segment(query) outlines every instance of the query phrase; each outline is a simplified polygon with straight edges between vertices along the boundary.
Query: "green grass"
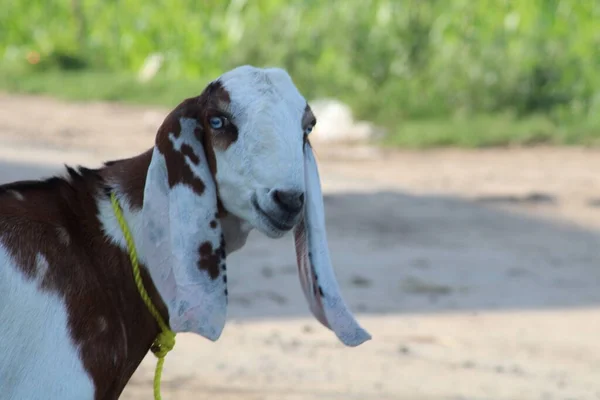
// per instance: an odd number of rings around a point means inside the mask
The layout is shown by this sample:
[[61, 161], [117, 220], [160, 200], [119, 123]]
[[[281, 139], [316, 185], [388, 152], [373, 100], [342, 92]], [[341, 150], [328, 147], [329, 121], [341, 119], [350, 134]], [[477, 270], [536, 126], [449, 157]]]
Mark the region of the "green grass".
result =
[[[506, 146], [562, 145], [580, 145], [593, 146], [600, 145], [600, 125], [589, 125], [586, 120], [582, 123], [558, 124], [546, 115], [530, 115], [519, 117], [509, 113], [497, 113], [484, 115], [473, 115], [466, 117], [445, 118], [403, 119], [386, 127], [386, 135], [378, 144], [390, 147], [415, 148], [450, 147], [476, 148]], [[20, 72], [0, 69], [0, 91], [12, 93], [50, 95], [59, 99], [75, 101], [93, 101], [98, 100], [128, 104], [153, 105], [173, 107], [185, 98], [199, 94], [210, 79], [168, 79], [162, 76], [145, 83], [139, 82], [133, 74], [84, 70], [67, 72], [59, 70], [41, 71], [29, 70]]]
[[158, 78], [142, 84], [131, 73], [116, 73], [96, 71], [78, 71], [66, 73], [62, 71], [30, 72], [9, 72], [0, 70], [0, 90], [14, 93], [37, 94], [50, 95], [64, 100], [83, 101], [97, 100], [146, 105], [158, 105], [172, 107], [188, 97], [194, 96], [200, 93], [209, 80], [175, 79]]
[[437, 119], [400, 122], [382, 141], [383, 145], [392, 147], [417, 148], [450, 147], [475, 148], [518, 146], [537, 146], [542, 145], [565, 146], [600, 146], [600, 125], [589, 126], [587, 123], [560, 125], [543, 115], [535, 115], [518, 118], [509, 114], [474, 115], [466, 119]]
[[[238, 0], [201, 2], [189, 0], [124, 1], [80, 0], [5, 1], [0, 16], [0, 88], [12, 91], [53, 94], [65, 98], [115, 100], [138, 103], [172, 105], [182, 98], [196, 93], [208, 80], [239, 64], [284, 66], [306, 98], [334, 97], [350, 105], [359, 119], [371, 121], [387, 130], [386, 145], [420, 147], [456, 145], [474, 147], [503, 145], [562, 144], [597, 145], [600, 134], [600, 0], [332, 0], [326, 3], [313, 0]], [[147, 58], [157, 53], [165, 60], [157, 77], [147, 84], [138, 83], [134, 78]]]

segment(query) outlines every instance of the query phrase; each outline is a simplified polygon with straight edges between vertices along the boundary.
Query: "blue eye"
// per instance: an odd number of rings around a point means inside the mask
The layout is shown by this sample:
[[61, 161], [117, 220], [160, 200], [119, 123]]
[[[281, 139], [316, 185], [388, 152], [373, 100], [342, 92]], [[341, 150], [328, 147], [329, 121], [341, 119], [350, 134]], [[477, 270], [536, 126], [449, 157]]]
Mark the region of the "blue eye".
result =
[[216, 129], [221, 129], [225, 124], [224, 118], [220, 117], [211, 117], [209, 121], [211, 128]]
[[309, 127], [304, 130], [304, 134], [307, 135], [309, 135], [312, 131], [314, 127], [312, 126]]

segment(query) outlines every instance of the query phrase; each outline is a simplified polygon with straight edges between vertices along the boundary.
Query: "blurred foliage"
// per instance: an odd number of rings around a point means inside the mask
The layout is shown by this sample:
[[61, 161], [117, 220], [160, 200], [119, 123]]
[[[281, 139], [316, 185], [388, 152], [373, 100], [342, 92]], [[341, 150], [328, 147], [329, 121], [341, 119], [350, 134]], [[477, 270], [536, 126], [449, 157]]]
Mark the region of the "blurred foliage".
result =
[[[239, 64], [274, 65], [286, 68], [306, 97], [335, 97], [351, 105], [358, 116], [390, 128], [392, 143], [401, 144], [422, 143], [414, 135], [436, 136], [428, 144], [446, 144], [457, 141], [442, 131], [444, 125], [464, 128], [475, 136], [475, 142], [482, 145], [506, 142], [500, 138], [517, 123], [525, 131], [513, 135], [517, 142], [578, 141], [594, 142], [600, 138], [600, 0], [331, 0], [327, 2], [312, 0], [234, 0], [228, 1], [158, 0], [151, 2], [136, 0], [33, 0], [23, 1], [1, 0], [0, 27], [0, 59], [5, 69], [33, 72], [92, 70], [136, 74], [151, 54], [162, 54], [164, 62], [156, 80], [164, 82], [208, 80]], [[490, 116], [496, 116], [502, 128], [487, 130]]]

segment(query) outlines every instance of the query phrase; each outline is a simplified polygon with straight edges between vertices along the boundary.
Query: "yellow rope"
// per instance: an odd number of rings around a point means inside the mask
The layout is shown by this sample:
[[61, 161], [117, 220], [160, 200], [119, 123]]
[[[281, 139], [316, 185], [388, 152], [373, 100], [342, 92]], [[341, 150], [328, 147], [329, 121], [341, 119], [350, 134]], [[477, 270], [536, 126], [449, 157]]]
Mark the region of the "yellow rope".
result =
[[165, 358], [168, 352], [172, 350], [175, 344], [175, 338], [176, 334], [170, 329], [154, 305], [143, 285], [136, 248], [130, 231], [122, 211], [115, 194], [111, 192], [111, 200], [114, 212], [122, 231], [127, 244], [128, 249], [133, 270], [134, 279], [141, 297], [150, 312], [156, 320], [161, 330], [161, 332], [154, 341], [151, 350], [158, 359], [154, 379], [154, 396], [155, 400], [161, 400], [160, 387], [162, 372]]

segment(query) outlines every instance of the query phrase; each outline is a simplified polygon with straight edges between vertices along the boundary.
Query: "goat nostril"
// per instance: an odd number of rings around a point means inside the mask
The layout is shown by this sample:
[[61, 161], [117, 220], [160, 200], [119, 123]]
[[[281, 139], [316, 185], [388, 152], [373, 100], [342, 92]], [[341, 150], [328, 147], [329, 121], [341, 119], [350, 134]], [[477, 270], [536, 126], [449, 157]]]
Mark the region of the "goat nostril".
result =
[[291, 190], [287, 191], [281, 190], [273, 190], [273, 196], [276, 203], [287, 211], [292, 212], [297, 212], [301, 209], [304, 204], [304, 193], [299, 191]]

